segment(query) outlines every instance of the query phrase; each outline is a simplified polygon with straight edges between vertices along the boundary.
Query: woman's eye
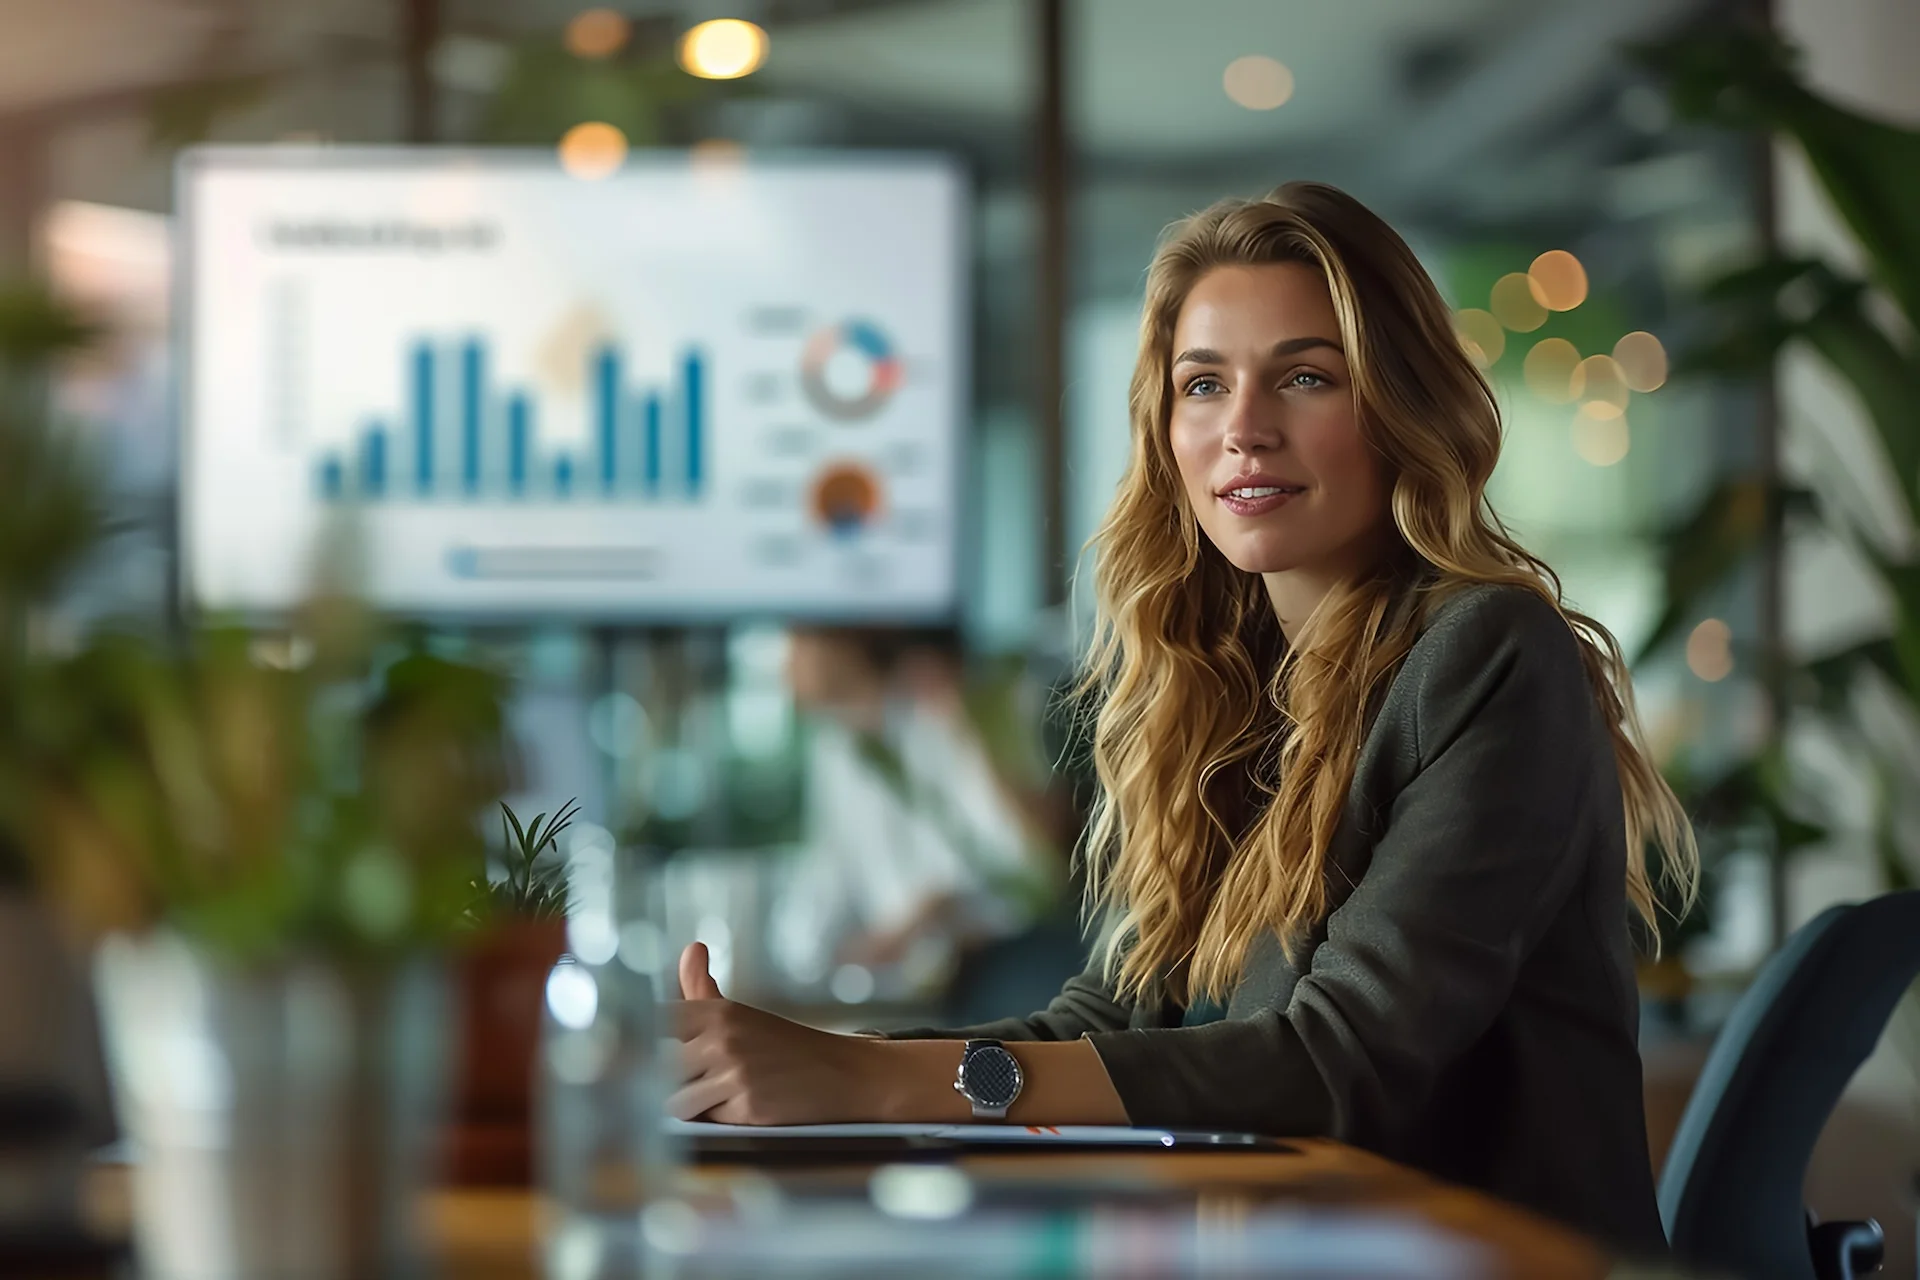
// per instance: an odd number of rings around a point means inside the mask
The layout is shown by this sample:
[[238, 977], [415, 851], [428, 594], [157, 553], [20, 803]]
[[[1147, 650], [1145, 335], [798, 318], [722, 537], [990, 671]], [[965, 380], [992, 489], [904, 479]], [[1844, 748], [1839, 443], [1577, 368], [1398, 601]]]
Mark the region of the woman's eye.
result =
[[1327, 385], [1327, 380], [1320, 374], [1310, 371], [1302, 370], [1290, 376], [1286, 381], [1284, 385], [1288, 387], [1302, 387], [1306, 389], [1313, 389]]
[[1201, 375], [1190, 381], [1185, 388], [1185, 393], [1189, 395], [1212, 395], [1220, 389], [1220, 382], [1215, 378], [1208, 375]]

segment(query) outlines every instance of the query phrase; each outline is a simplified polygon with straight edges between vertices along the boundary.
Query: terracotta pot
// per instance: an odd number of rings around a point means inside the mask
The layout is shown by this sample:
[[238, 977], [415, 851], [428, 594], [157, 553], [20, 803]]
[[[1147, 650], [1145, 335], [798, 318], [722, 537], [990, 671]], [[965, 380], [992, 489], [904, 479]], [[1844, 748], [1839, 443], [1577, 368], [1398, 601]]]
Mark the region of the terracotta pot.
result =
[[449, 1122], [446, 1178], [458, 1185], [530, 1185], [532, 1178], [533, 1083], [547, 976], [567, 946], [564, 919], [510, 921], [489, 928], [456, 958], [454, 968], [460, 1050], [454, 1070], [455, 1090]]

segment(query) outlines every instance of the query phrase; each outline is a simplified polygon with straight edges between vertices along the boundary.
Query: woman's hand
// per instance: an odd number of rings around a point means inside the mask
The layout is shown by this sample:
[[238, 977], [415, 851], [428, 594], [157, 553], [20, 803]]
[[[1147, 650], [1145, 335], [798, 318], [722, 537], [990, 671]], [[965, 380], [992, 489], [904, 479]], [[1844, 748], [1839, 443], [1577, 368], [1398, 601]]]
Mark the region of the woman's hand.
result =
[[668, 1102], [669, 1113], [678, 1118], [756, 1125], [824, 1123], [883, 1120], [889, 1086], [885, 1042], [818, 1031], [723, 997], [710, 972], [706, 946], [694, 942], [682, 955], [679, 974], [683, 1001], [671, 1008], [676, 1036], [682, 1043], [683, 1084]]

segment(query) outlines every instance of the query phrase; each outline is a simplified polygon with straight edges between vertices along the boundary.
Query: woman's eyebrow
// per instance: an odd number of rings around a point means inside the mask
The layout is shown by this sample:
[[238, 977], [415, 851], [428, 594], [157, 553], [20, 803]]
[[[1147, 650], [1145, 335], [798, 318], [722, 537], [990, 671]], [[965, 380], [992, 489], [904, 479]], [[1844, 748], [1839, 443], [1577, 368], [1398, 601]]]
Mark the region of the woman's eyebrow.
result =
[[[1344, 355], [1340, 343], [1325, 337], [1309, 335], [1283, 341], [1274, 345], [1267, 354], [1269, 359], [1284, 357], [1314, 348], [1323, 347]], [[1175, 366], [1186, 363], [1203, 364], [1217, 364], [1226, 363], [1225, 358], [1216, 349], [1200, 347], [1181, 352], [1172, 362]]]

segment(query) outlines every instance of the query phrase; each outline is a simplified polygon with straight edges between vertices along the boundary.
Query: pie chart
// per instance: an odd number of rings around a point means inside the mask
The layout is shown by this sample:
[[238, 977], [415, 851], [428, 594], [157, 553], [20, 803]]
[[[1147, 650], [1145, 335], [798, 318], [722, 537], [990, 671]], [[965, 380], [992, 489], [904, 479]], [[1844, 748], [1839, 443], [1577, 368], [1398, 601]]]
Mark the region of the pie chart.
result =
[[864, 319], [851, 319], [815, 330], [807, 340], [801, 356], [801, 384], [807, 400], [824, 416], [837, 421], [850, 422], [870, 418], [884, 407], [902, 381], [902, 365], [886, 335], [878, 326]]
[[865, 466], [851, 462], [839, 462], [827, 466], [812, 482], [809, 505], [814, 518], [837, 537], [853, 537], [869, 527], [881, 512], [881, 489], [877, 477]]

